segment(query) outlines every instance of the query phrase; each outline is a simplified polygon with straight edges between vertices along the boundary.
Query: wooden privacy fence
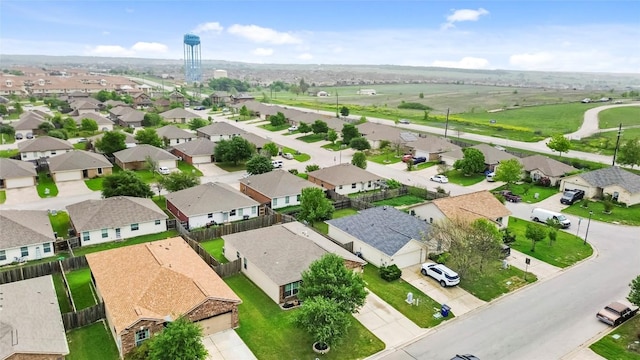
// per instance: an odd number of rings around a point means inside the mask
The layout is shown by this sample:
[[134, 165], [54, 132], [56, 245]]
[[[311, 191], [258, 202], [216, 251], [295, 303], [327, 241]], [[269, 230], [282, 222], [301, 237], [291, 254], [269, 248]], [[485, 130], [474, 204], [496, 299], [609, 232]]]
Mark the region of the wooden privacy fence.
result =
[[228, 263], [224, 264], [220, 263], [201, 246], [200, 243], [192, 239], [185, 235], [182, 235], [183, 238], [189, 245], [221, 278], [223, 278], [239, 273], [241, 270], [241, 259], [237, 259]]
[[79, 311], [64, 313], [62, 315], [63, 324], [66, 331], [82, 327], [103, 319], [106, 318], [104, 302], [97, 303], [98, 304], [88, 308], [83, 309]]
[[67, 258], [63, 260], [49, 262], [31, 265], [26, 265], [6, 270], [0, 271], [0, 284], [2, 284], [29, 279], [42, 276], [50, 275], [54, 273], [59, 273], [63, 270], [68, 272], [89, 266], [84, 255], [77, 257]]
[[[205, 240], [219, 238], [225, 235], [227, 235], [274, 225], [283, 221], [281, 214], [275, 213], [276, 214], [260, 216], [255, 218], [214, 226], [207, 228], [199, 229], [187, 232], [189, 237], [199, 242]], [[181, 226], [177, 226], [182, 235], [183, 234], [184, 228], [180, 231]]]
[[222, 278], [224, 278], [241, 272], [242, 263], [241, 259], [237, 259], [227, 263], [218, 265], [213, 267], [214, 271]]

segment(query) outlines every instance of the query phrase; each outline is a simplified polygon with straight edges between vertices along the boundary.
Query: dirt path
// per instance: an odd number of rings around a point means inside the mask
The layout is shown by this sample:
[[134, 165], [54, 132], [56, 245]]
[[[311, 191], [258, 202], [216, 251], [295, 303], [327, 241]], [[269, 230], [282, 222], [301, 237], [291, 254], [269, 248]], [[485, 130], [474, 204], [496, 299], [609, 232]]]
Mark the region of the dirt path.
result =
[[[599, 112], [612, 108], [628, 106], [640, 106], [640, 104], [623, 104], [621, 105], [607, 105], [594, 108], [590, 109], [585, 112], [584, 117], [583, 123], [579, 129], [575, 132], [565, 135], [570, 139], [578, 140], [582, 138], [590, 136], [601, 131], [599, 128], [599, 121], [598, 116]], [[545, 143], [548, 140], [544, 140]]]

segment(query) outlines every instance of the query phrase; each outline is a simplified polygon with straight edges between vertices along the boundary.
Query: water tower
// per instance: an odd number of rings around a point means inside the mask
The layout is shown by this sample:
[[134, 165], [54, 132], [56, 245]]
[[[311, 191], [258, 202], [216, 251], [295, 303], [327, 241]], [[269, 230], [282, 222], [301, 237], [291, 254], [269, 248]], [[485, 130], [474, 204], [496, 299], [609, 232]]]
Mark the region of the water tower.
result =
[[185, 78], [185, 82], [190, 85], [196, 82], [200, 83], [202, 80], [201, 55], [200, 42], [200, 37], [193, 34], [184, 34], [184, 60]]

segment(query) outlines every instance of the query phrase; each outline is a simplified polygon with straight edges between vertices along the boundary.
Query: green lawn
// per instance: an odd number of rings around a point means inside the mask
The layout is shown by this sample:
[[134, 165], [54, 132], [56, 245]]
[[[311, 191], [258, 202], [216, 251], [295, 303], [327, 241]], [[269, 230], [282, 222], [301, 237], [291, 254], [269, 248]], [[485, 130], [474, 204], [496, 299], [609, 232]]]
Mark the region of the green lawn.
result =
[[97, 304], [96, 299], [91, 281], [91, 270], [88, 268], [72, 271], [66, 274], [66, 276], [73, 299], [77, 310], [85, 309]]
[[315, 134], [311, 133], [311, 134], [298, 137], [296, 139], [303, 141], [307, 143], [312, 143], [321, 141], [325, 140], [325, 134]]
[[336, 142], [332, 144], [333, 143], [326, 144], [321, 146], [322, 148], [333, 151], [339, 151], [341, 148], [342, 143], [340, 141], [336, 141]]
[[[357, 209], [347, 208], [346, 209], [342, 209], [334, 211], [332, 218], [333, 219], [335, 219], [343, 217], [352, 215], [357, 214]], [[328, 224], [323, 221], [319, 222], [313, 223], [313, 227], [320, 231], [320, 232], [324, 234], [328, 234]]]
[[459, 171], [454, 169], [449, 171], [445, 173], [450, 183], [452, 183], [464, 186], [469, 186], [477, 183], [486, 179], [484, 174], [475, 174], [468, 176], [466, 176]]
[[239, 162], [236, 164], [224, 162], [216, 162], [215, 165], [226, 171], [231, 172], [246, 170], [246, 166], [244, 162]]
[[259, 127], [267, 130], [272, 132], [285, 130], [289, 128], [290, 126], [289, 124], [285, 124], [277, 126], [274, 126], [269, 123], [269, 124], [260, 125]]
[[387, 205], [395, 207], [404, 206], [425, 202], [425, 199], [411, 194], [407, 194], [401, 196], [384, 200], [374, 202], [374, 204], [378, 206]]
[[144, 170], [138, 170], [134, 171], [137, 176], [141, 179], [147, 184], [149, 184], [154, 183], [158, 181], [162, 175], [156, 172], [153, 172], [147, 169], [142, 169]]
[[174, 230], [171, 230], [156, 234], [144, 235], [124, 240], [125, 241], [116, 241], [105, 243], [89, 246], [84, 246], [74, 249], [73, 250], [74, 255], [79, 256], [115, 248], [118, 248], [142, 243], [155, 241], [178, 236], [178, 232]]
[[263, 360], [279, 360], [284, 357], [295, 359], [363, 359], [384, 349], [385, 345], [354, 318], [352, 318], [351, 325], [342, 343], [333, 347], [326, 355], [320, 355], [313, 352], [311, 348], [313, 341], [308, 334], [293, 325], [292, 320], [297, 309], [284, 311], [260, 289], [243, 275], [239, 274], [223, 279], [243, 301], [237, 308], [240, 315], [240, 326], [236, 331], [257, 358]]
[[199, 169], [188, 163], [184, 161], [178, 161], [178, 169], [183, 172], [188, 173], [194, 173], [198, 176], [203, 176], [203, 174]]
[[438, 164], [438, 162], [430, 161], [431, 162], [427, 162], [421, 163], [413, 167], [414, 171], [422, 170], [433, 166]]
[[[571, 140], [571, 150], [595, 153], [606, 155], [613, 155], [617, 140], [618, 130], [610, 131], [598, 133], [588, 137], [583, 138], [579, 140]], [[620, 141], [620, 145], [624, 144], [625, 139], [635, 139], [640, 138], [640, 128], [633, 128], [629, 129], [623, 129], [623, 133]], [[570, 151], [569, 155], [571, 155]]]
[[85, 183], [90, 190], [97, 191], [102, 191], [103, 188], [102, 185], [104, 178], [102, 177], [96, 177], [96, 178], [85, 180]]
[[[410, 284], [400, 279], [390, 282], [383, 279], [379, 276], [379, 269], [373, 265], [369, 264], [365, 266], [363, 277], [366, 283], [367, 288], [374, 293], [417, 325], [423, 328], [427, 328], [435, 326], [446, 320], [455, 317], [451, 311], [449, 317], [445, 318], [431, 316], [434, 314], [439, 314], [441, 305]], [[407, 293], [413, 293], [414, 299], [418, 300], [418, 305], [411, 305], [406, 302]]]
[[2, 133], [0, 133], [0, 144], [11, 144], [15, 142], [15, 137], [8, 134]]
[[0, 190], [0, 204], [3, 204], [6, 200], [6, 191], [4, 190]]
[[228, 261], [224, 255], [222, 250], [224, 246], [224, 241], [221, 237], [216, 239], [208, 240], [200, 243], [201, 246], [211, 255], [217, 260], [221, 263], [227, 263]]
[[66, 238], [68, 235], [68, 229], [71, 227], [68, 213], [63, 211], [57, 211], [56, 215], [49, 214], [49, 218], [51, 222], [52, 226], [54, 232], [56, 232], [58, 237]]
[[19, 150], [17, 149], [11, 149], [7, 150], [0, 150], [0, 157], [5, 158], [11, 158], [19, 154]]
[[[38, 193], [41, 198], [55, 197], [58, 193], [58, 189], [55, 183], [52, 178], [48, 174], [44, 172], [40, 172], [38, 175], [38, 180], [37, 189]], [[49, 193], [47, 195], [47, 188]]]
[[[640, 352], [633, 352], [627, 349], [630, 344], [638, 340], [637, 334], [640, 334], [640, 315], [636, 315], [636, 316], [619, 326], [612, 332], [606, 335], [598, 341], [590, 346], [590, 349], [599, 355], [606, 359], [625, 360], [640, 360]], [[613, 335], [620, 335], [618, 339], [614, 339]]]
[[370, 155], [367, 155], [367, 160], [370, 161], [384, 165], [397, 163], [402, 161], [402, 160], [401, 156], [396, 156], [396, 155], [394, 151], [387, 151], [383, 153], [378, 153]]
[[311, 156], [305, 153], [296, 154], [298, 151], [294, 149], [286, 147], [283, 147], [282, 152], [285, 153], [289, 153], [293, 154], [295, 160], [299, 162], [303, 162], [307, 161], [311, 159]]
[[115, 360], [119, 359], [119, 354], [116, 345], [110, 332], [102, 320], [93, 324], [80, 328], [72, 330], [67, 333], [67, 339], [70, 353], [66, 356], [66, 360]]
[[81, 143], [72, 144], [74, 145], [72, 146], [76, 149], [81, 150], [86, 150], [86, 147], [87, 143], [85, 142]]
[[477, 276], [469, 275], [461, 277], [460, 287], [467, 291], [478, 298], [484, 301], [490, 301], [502, 295], [531, 283], [537, 281], [537, 277], [529, 272], [526, 276], [526, 281], [524, 280], [525, 272], [517, 268], [512, 266], [505, 270], [501, 269], [501, 262], [497, 261], [490, 264], [486, 272], [483, 276]]
[[71, 307], [70, 302], [65, 291], [65, 288], [61, 273], [53, 273], [52, 276], [58, 302], [61, 313], [66, 313], [72, 311]]
[[[558, 189], [554, 187], [546, 187], [525, 183], [519, 184], [510, 184], [510, 191], [515, 194], [521, 196], [523, 202], [528, 203], [536, 203], [541, 201], [545, 199], [558, 193]], [[507, 185], [506, 184], [502, 186], [495, 189], [495, 191], [507, 189]], [[539, 195], [537, 199], [534, 197], [537, 192]]]
[[618, 127], [621, 122], [623, 126], [627, 126], [640, 125], [640, 107], [634, 106], [629, 106], [627, 107], [623, 107], [613, 108], [601, 111], [598, 115], [599, 119], [599, 129], [605, 129]]
[[[564, 231], [558, 231], [556, 241], [550, 246], [548, 237], [541, 241], [536, 243], [535, 252], [531, 252], [532, 243], [525, 235], [527, 225], [532, 222], [514, 217], [510, 217], [508, 228], [516, 237], [516, 241], [509, 245], [514, 249], [532, 257], [558, 267], [564, 268], [572, 265], [592, 255], [593, 249], [589, 244], [585, 245], [583, 239]], [[547, 225], [540, 224], [535, 225], [547, 228]]]
[[582, 208], [580, 202], [574, 204], [569, 207], [565, 208], [562, 212], [579, 216], [585, 221], [589, 218], [589, 211], [594, 212], [590, 219], [604, 222], [635, 226], [640, 226], [640, 204], [627, 207], [620, 205], [615, 205], [609, 215], [604, 212], [604, 204], [600, 201], [589, 201], [589, 208]]

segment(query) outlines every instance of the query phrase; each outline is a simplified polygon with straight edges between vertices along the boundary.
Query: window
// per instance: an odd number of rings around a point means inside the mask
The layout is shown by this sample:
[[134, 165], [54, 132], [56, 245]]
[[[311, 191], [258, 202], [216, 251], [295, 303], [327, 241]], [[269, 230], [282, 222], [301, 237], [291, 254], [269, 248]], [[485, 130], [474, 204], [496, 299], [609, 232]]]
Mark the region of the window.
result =
[[0, 250], [0, 261], [5, 260], [6, 260], [6, 251], [4, 250]]
[[82, 240], [85, 241], [89, 241], [90, 239], [90, 233], [88, 232], [83, 232], [82, 235]]
[[254, 214], [258, 213], [257, 212], [257, 207], [255, 206], [254, 205], [251, 209], [251, 213]]
[[25, 257], [29, 255], [29, 252], [28, 247], [22, 247], [20, 248], [21, 254], [22, 255], [20, 256]]
[[136, 347], [140, 346], [143, 342], [149, 338], [149, 329], [143, 329], [135, 332], [135, 343]]
[[352, 183], [352, 184], [351, 188], [354, 189], [356, 188], [356, 183]]
[[101, 232], [102, 239], [103, 238], [107, 238], [108, 236], [108, 229], [104, 228], [106, 229], [102, 229]]
[[236, 209], [234, 209], [230, 211], [230, 216], [235, 216], [236, 214]]
[[160, 225], [161, 224], [161, 220], [155, 220], [155, 225]]
[[277, 198], [273, 198], [273, 205], [274, 207], [277, 206]]
[[296, 200], [299, 204], [301, 197], [301, 196], [299, 193], [296, 197]]
[[43, 246], [43, 252], [46, 253], [50, 253], [51, 251], [51, 244], [49, 243], [44, 243]]
[[245, 271], [247, 268], [247, 258], [245, 258], [247, 257], [243, 258], [243, 264]]
[[240, 254], [237, 250], [236, 255], [238, 259], [240, 258]]
[[103, 174], [103, 172], [102, 168], [98, 168], [97, 171], [98, 174]]
[[496, 219], [496, 222], [499, 224], [503, 224], [503, 219], [504, 218], [500, 217]]
[[242, 208], [241, 208], [239, 209], [238, 210], [238, 216], [243, 216], [243, 212], [244, 212]]
[[139, 224], [137, 223], [133, 223], [135, 224], [131, 224], [131, 231], [135, 231], [139, 230]]
[[289, 204], [290, 200], [290, 196], [285, 196], [285, 204]]
[[342, 189], [343, 187], [343, 185], [339, 185], [339, 187], [337, 188]]
[[296, 282], [290, 283], [285, 285], [284, 290], [284, 297], [289, 297], [297, 294], [300, 285], [300, 281], [298, 281]]
[[210, 219], [213, 218], [213, 213], [208, 213], [207, 217]]
[[368, 183], [368, 187], [371, 187], [372, 186], [372, 182], [370, 180]]

